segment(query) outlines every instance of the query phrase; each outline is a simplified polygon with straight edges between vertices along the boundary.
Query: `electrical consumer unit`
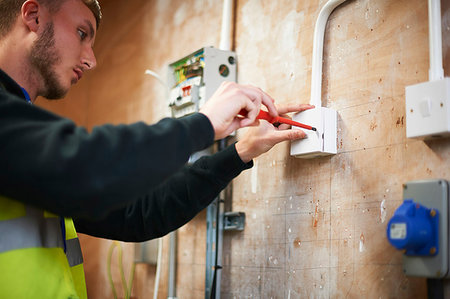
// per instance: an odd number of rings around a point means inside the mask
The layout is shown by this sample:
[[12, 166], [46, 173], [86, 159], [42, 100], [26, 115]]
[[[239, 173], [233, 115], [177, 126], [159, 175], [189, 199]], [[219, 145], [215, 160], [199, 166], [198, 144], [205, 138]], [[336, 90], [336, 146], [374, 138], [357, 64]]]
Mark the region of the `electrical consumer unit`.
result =
[[406, 87], [406, 133], [408, 138], [431, 139], [450, 136], [450, 78], [447, 77], [440, 80], [431, 81], [409, 86]]
[[226, 51], [211, 47], [204, 47], [185, 57], [169, 65], [169, 72], [168, 85], [170, 89], [168, 104], [171, 108], [172, 116], [177, 118], [197, 112], [202, 106], [213, 94], [221, 84], [222, 82], [227, 81], [236, 82], [236, 54], [231, 51]]

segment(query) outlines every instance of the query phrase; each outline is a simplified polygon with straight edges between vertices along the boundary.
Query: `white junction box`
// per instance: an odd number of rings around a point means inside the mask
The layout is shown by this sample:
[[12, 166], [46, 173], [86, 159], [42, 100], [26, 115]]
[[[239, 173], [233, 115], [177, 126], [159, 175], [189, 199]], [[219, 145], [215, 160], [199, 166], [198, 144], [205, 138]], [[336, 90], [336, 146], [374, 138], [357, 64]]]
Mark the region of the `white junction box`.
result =
[[406, 87], [406, 134], [408, 138], [429, 139], [440, 138], [450, 136], [450, 78], [447, 77], [441, 80], [430, 81]]
[[318, 131], [304, 130], [307, 135], [306, 139], [293, 141], [291, 144], [291, 156], [294, 156], [298, 158], [312, 158], [322, 156], [332, 155], [337, 153], [337, 112], [332, 109], [324, 107], [316, 107], [316, 108], [304, 111], [293, 116], [293, 120], [305, 124], [315, 127]]

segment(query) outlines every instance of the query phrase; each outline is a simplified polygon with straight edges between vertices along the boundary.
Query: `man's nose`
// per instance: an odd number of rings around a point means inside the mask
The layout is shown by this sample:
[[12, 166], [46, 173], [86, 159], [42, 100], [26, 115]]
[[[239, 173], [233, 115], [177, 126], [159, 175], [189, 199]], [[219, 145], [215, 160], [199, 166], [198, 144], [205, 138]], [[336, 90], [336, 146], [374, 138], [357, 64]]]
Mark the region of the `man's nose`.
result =
[[88, 46], [87, 46], [83, 56], [82, 59], [82, 63], [85, 67], [86, 65], [87, 70], [91, 70], [95, 68], [97, 64], [96, 58], [92, 47]]

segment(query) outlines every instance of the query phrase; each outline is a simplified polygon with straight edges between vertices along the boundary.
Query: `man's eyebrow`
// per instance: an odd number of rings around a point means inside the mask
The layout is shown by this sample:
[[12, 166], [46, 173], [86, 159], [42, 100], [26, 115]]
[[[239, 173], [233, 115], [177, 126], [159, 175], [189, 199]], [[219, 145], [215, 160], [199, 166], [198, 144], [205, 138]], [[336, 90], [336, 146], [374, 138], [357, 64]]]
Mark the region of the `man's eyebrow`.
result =
[[89, 28], [89, 34], [91, 40], [94, 36], [94, 29], [92, 24], [89, 20], [85, 19], [84, 21]]

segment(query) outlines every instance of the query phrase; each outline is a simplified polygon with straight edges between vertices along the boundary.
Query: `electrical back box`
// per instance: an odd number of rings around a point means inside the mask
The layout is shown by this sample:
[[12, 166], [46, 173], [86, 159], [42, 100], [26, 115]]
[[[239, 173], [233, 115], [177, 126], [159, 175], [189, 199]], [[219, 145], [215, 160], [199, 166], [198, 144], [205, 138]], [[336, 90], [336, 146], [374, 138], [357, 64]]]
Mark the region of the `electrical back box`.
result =
[[446, 137], [450, 136], [450, 78], [443, 78], [445, 79], [426, 82], [414, 85], [407, 86], [405, 91], [406, 97], [406, 133], [408, 138], [430, 139]]
[[222, 50], [212, 47], [204, 47], [185, 57], [169, 65], [169, 72], [168, 85], [170, 89], [168, 104], [171, 108], [172, 116], [177, 118], [197, 112], [202, 106], [213, 94], [221, 84], [222, 82], [227, 81], [236, 82], [236, 74], [237, 70], [236, 63], [236, 56], [235, 52]]
[[449, 247], [448, 224], [448, 212], [449, 188], [447, 180], [424, 180], [408, 182], [404, 186], [403, 195], [403, 199], [412, 199], [416, 202], [428, 208], [438, 210], [440, 214], [439, 221], [439, 252], [434, 256], [411, 256], [403, 255], [403, 268], [406, 275], [433, 278], [444, 278], [449, 276]]
[[304, 111], [293, 116], [293, 120], [302, 123], [315, 127], [318, 131], [304, 130], [307, 135], [307, 139], [296, 140], [291, 143], [291, 156], [294, 156], [298, 158], [312, 158], [322, 156], [332, 155], [337, 153], [337, 112], [329, 108], [321, 107], [318, 107]]

